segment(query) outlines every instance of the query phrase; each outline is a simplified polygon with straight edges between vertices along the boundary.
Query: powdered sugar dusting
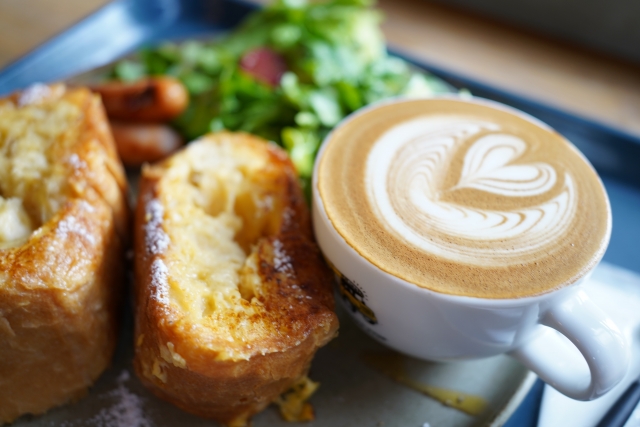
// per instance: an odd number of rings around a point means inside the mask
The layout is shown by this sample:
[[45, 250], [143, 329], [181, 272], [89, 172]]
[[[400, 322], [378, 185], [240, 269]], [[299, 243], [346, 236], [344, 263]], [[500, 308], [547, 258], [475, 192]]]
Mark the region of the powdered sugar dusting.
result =
[[273, 209], [274, 201], [272, 196], [268, 195], [264, 197], [257, 200], [256, 204], [257, 208], [269, 211]]
[[124, 369], [117, 379], [117, 387], [106, 395], [115, 399], [115, 403], [110, 407], [104, 408], [95, 416], [89, 420], [90, 424], [100, 427], [152, 427], [153, 425], [149, 419], [145, 416], [143, 408], [143, 401], [141, 397], [135, 394], [128, 389], [125, 384], [130, 378], [129, 372]]
[[74, 216], [68, 215], [58, 223], [56, 230], [56, 235], [62, 239], [66, 239], [70, 233], [78, 235], [86, 241], [92, 245], [96, 245], [96, 240], [95, 236], [88, 232], [82, 223]]
[[170, 242], [168, 235], [162, 230], [162, 224], [164, 213], [164, 208], [160, 201], [153, 199], [146, 203], [146, 212], [145, 237], [146, 249], [149, 254], [155, 255], [163, 253], [167, 248]]
[[75, 169], [82, 169], [87, 167], [86, 163], [82, 160], [80, 158], [76, 153], [74, 153], [68, 157], [68, 163]]
[[163, 305], [169, 305], [168, 284], [168, 270], [166, 264], [160, 259], [155, 259], [151, 265], [151, 298], [155, 299], [159, 303]]
[[36, 104], [41, 102], [49, 96], [50, 96], [51, 92], [50, 88], [46, 85], [41, 83], [35, 83], [23, 91], [20, 96], [18, 100], [18, 106], [22, 107], [27, 105]]
[[284, 246], [281, 241], [276, 239], [273, 243], [274, 254], [274, 258], [273, 260], [275, 269], [279, 272], [289, 274], [293, 274], [293, 267], [291, 261], [291, 259], [285, 251]]
[[79, 206], [84, 210], [87, 212], [91, 213], [95, 212], [95, 209], [91, 204], [84, 200], [82, 200], [79, 202]]
[[291, 224], [292, 221], [294, 216], [295, 216], [295, 212], [290, 207], [286, 207], [283, 211], [283, 222], [286, 226], [287, 225]]
[[99, 399], [107, 399], [112, 402], [109, 406], [104, 405], [97, 414], [89, 418], [81, 419], [49, 422], [48, 427], [77, 427], [81, 426], [110, 427], [154, 427], [154, 423], [148, 418], [144, 411], [144, 399], [133, 392], [124, 384], [129, 381], [131, 376], [128, 370], [123, 370], [118, 377], [116, 381], [116, 388], [109, 391], [103, 394], [99, 395]]

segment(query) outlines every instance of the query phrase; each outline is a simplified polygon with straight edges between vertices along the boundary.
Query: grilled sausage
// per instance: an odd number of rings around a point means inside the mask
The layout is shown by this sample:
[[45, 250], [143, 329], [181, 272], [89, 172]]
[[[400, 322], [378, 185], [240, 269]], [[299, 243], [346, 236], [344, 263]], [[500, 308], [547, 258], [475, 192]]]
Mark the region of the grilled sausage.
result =
[[161, 76], [141, 80], [131, 83], [113, 81], [92, 87], [93, 91], [101, 95], [109, 119], [115, 119], [133, 121], [162, 122], [172, 120], [179, 115], [186, 107], [188, 103], [188, 94], [185, 87], [177, 80], [171, 77]]
[[123, 163], [127, 166], [136, 167], [146, 162], [154, 162], [168, 156], [183, 145], [183, 140], [173, 129], [166, 125], [153, 123], [134, 123], [111, 121], [111, 128], [118, 152]]

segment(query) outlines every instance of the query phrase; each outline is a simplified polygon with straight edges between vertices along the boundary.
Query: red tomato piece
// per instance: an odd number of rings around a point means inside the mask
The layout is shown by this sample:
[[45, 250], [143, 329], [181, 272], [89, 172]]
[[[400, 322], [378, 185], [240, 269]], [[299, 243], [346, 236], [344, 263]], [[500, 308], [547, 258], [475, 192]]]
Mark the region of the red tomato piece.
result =
[[283, 57], [275, 51], [265, 47], [261, 47], [248, 52], [242, 57], [240, 63], [241, 69], [261, 81], [274, 86], [278, 85], [282, 76], [287, 70], [287, 65]]

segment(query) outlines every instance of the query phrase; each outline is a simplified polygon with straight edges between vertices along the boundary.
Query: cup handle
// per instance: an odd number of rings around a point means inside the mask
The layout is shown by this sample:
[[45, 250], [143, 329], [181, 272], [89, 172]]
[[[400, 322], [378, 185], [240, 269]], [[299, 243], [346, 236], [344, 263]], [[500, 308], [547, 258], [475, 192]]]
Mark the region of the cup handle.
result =
[[540, 320], [541, 325], [554, 329], [569, 339], [581, 353], [581, 358], [573, 347], [551, 330], [540, 326], [544, 331], [509, 354], [534, 372], [544, 381], [560, 392], [571, 398], [584, 401], [596, 399], [610, 390], [624, 377], [629, 363], [630, 349], [625, 338], [616, 325], [588, 296], [581, 288], [572, 292], [562, 301], [554, 305], [544, 313]]

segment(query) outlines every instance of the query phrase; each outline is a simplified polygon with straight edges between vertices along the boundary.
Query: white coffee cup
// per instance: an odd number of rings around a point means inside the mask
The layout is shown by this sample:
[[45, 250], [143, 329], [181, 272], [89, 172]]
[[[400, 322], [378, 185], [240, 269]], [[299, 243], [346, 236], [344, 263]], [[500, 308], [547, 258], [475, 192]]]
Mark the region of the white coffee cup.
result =
[[[616, 385], [626, 373], [630, 355], [630, 348], [619, 328], [589, 297], [580, 286], [588, 279], [589, 273], [576, 282], [558, 289], [535, 296], [506, 299], [494, 299], [452, 295], [433, 291], [408, 282], [382, 270], [363, 257], [337, 232], [328, 216], [318, 188], [318, 166], [325, 150], [325, 144], [319, 151], [314, 172], [312, 217], [316, 238], [325, 257], [340, 277], [340, 297], [355, 321], [370, 335], [393, 349], [418, 358], [435, 361], [444, 361], [488, 357], [506, 353], [524, 364], [546, 382], [565, 395], [578, 400], [592, 400], [604, 394]], [[569, 344], [560, 334], [569, 339], [573, 345]], [[353, 120], [353, 115], [345, 120]]]

